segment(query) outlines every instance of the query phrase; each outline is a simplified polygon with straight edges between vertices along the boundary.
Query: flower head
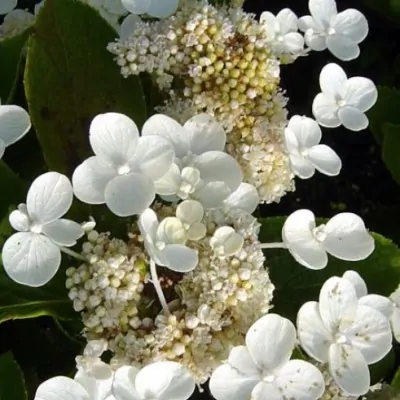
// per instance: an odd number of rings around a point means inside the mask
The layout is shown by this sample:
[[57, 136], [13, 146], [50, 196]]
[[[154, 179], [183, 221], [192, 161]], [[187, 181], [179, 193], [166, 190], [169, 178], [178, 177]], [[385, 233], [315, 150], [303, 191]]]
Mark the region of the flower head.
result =
[[356, 9], [348, 9], [338, 14], [335, 0], [309, 0], [309, 8], [311, 15], [305, 16], [299, 19], [299, 27], [301, 31], [305, 32], [305, 42], [313, 51], [321, 51], [327, 48], [336, 57], [342, 60], [347, 61], [357, 58], [360, 54], [360, 50], [358, 44], [364, 40], [368, 33], [368, 23], [364, 15]]
[[336, 64], [330, 63], [321, 70], [320, 81], [321, 92], [314, 99], [312, 107], [313, 113], [317, 121], [321, 126], [333, 128], [337, 127], [341, 125], [350, 130], [357, 131], [367, 128], [369, 122], [365, 112], [369, 110], [375, 103], [377, 99], [377, 90], [374, 84], [370, 79], [362, 77], [353, 77], [348, 79], [346, 74], [342, 68]]
[[317, 123], [313, 119], [296, 115], [290, 119], [288, 126], [285, 130], [285, 139], [286, 147], [288, 151], [291, 165], [293, 172], [302, 179], [307, 179], [314, 175], [316, 169], [321, 172], [329, 176], [334, 176], [339, 174], [342, 164], [338, 155], [328, 146], [319, 144], [321, 137], [321, 130]]
[[169, 16], [175, 13], [177, 9], [179, 4], [179, 0], [122, 0], [123, 5], [130, 13], [139, 15], [142, 14], [146, 14], [152, 17], [159, 18], [164, 18]]
[[55, 275], [60, 265], [61, 260], [60, 247], [67, 247], [75, 245], [77, 239], [83, 235], [84, 231], [78, 223], [70, 220], [61, 218], [69, 209], [72, 203], [73, 195], [71, 184], [67, 177], [55, 172], [48, 172], [38, 177], [32, 184], [27, 195], [27, 203], [19, 205], [18, 210], [13, 211], [9, 217], [11, 226], [19, 232], [12, 235], [5, 243], [2, 250], [2, 259], [5, 270], [11, 279], [19, 283], [35, 287], [44, 285]]
[[30, 118], [27, 112], [22, 108], [18, 106], [14, 105], [3, 105], [2, 106], [0, 102], [0, 160], [5, 152], [6, 147], [16, 142], [20, 139], [29, 131], [31, 127], [31, 123]]
[[275, 16], [271, 13], [266, 11], [261, 14], [260, 23], [266, 31], [268, 36], [268, 42], [272, 49], [277, 55], [286, 53], [293, 54], [303, 52], [304, 42], [303, 36], [298, 31], [298, 20], [296, 15], [290, 9], [286, 8], [282, 10]]
[[353, 261], [358, 261], [364, 259], [370, 255], [374, 249], [374, 239], [368, 232], [365, 227], [363, 220], [357, 215], [350, 213], [342, 213], [338, 214], [332, 218], [326, 223], [317, 227], [314, 214], [309, 210], [302, 209], [294, 212], [286, 219], [282, 231], [282, 237], [285, 244], [288, 249], [297, 262], [310, 269], [321, 269], [326, 267], [328, 260], [327, 253], [342, 260]]
[[242, 180], [242, 171], [235, 159], [223, 151], [226, 140], [226, 135], [221, 125], [210, 116], [206, 114], [200, 114], [191, 118], [182, 126], [172, 118], [158, 114], [151, 117], [145, 124], [142, 131], [144, 138], [148, 135], [157, 135], [169, 140], [174, 147], [176, 158], [168, 172], [155, 183], [157, 193], [166, 196], [173, 196], [183, 199], [191, 198], [200, 201], [205, 208], [212, 208], [219, 207], [226, 198], [239, 187]]
[[147, 135], [140, 138], [136, 124], [128, 117], [122, 114], [114, 113], [107, 113], [96, 116], [91, 123], [89, 139], [93, 150], [96, 155], [89, 158], [76, 168], [72, 179], [75, 195], [81, 200], [90, 204], [101, 204], [106, 203], [112, 212], [119, 216], [128, 216], [138, 214], [146, 209], [153, 201], [155, 197], [154, 181], [162, 177], [172, 164], [174, 154], [172, 146], [166, 139], [153, 135]]
[[144, 400], [148, 399], [159, 400], [186, 400], [191, 396], [195, 388], [195, 380], [184, 366], [177, 362], [167, 361], [151, 363], [140, 370], [134, 367], [126, 366], [122, 367], [117, 370], [113, 384], [113, 394], [117, 400]]
[[290, 360], [296, 341], [296, 329], [290, 321], [275, 314], [269, 314], [262, 317], [251, 326], [246, 335], [246, 346], [236, 346], [231, 351], [227, 363], [217, 368], [211, 377], [210, 384], [210, 391], [217, 400], [259, 400], [272, 398], [278, 400], [290, 399], [317, 400], [324, 393], [324, 380], [320, 371], [313, 365], [301, 360]]
[[143, 238], [146, 249], [151, 259], [160, 266], [164, 266], [174, 271], [181, 272], [188, 272], [194, 269], [198, 262], [198, 256], [196, 251], [186, 246], [187, 234], [182, 222], [179, 218], [173, 217], [166, 217], [159, 223], [155, 212], [151, 209], [147, 209], [139, 216], [138, 225]]
[[362, 395], [368, 391], [370, 384], [368, 365], [376, 362], [383, 358], [390, 350], [392, 342], [392, 337], [389, 322], [383, 314], [370, 306], [359, 304], [355, 288], [347, 279], [332, 277], [325, 282], [320, 291], [319, 302], [312, 301], [306, 303], [300, 308], [297, 319], [298, 333], [301, 345], [309, 356], [323, 363], [329, 363], [330, 373], [340, 388], [351, 395]]

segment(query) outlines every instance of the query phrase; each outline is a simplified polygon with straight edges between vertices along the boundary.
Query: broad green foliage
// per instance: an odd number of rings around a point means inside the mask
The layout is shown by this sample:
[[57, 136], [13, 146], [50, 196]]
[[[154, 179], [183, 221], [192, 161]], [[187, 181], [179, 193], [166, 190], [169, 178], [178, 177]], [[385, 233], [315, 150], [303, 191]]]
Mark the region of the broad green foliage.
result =
[[4, 353], [0, 358], [0, 400], [27, 400], [27, 391], [26, 393], [24, 378], [22, 372], [13, 357], [11, 353]]
[[95, 115], [105, 112], [120, 112], [132, 117], [139, 126], [144, 122], [146, 113], [144, 96], [139, 80], [135, 78], [123, 79], [119, 73], [119, 69], [106, 49], [107, 44], [115, 39], [117, 34], [100, 16], [95, 10], [80, 2], [68, 0], [48, 0], [38, 15], [35, 26], [35, 32], [29, 40], [27, 63], [25, 73], [25, 88], [29, 106], [29, 111], [49, 168], [70, 175], [76, 166], [91, 154], [88, 142], [88, 129], [91, 121]]
[[400, 0], [364, 0], [365, 5], [367, 6], [379, 14], [397, 23], [400, 22]]
[[399, 395], [400, 395], [400, 367], [396, 372], [394, 377], [391, 383], [391, 385], [396, 393]]
[[382, 149], [382, 157], [387, 167], [396, 181], [400, 183], [400, 160], [398, 155], [400, 151], [400, 114], [397, 106], [400, 104], [400, 91], [396, 89], [392, 89], [384, 86], [379, 88], [378, 102], [371, 111], [369, 115], [370, 119], [370, 128]]
[[[400, 280], [400, 249], [391, 241], [378, 234], [374, 233], [376, 247], [374, 253], [365, 260], [357, 262], [349, 262], [330, 257], [328, 265], [325, 269], [317, 271], [308, 269], [297, 263], [287, 250], [281, 249], [265, 249], [266, 264], [270, 272], [270, 277], [276, 288], [274, 295], [274, 312], [284, 315], [294, 321], [296, 320], [297, 311], [304, 302], [313, 300], [318, 302], [318, 297], [321, 286], [330, 276], [342, 276], [346, 270], [356, 270], [367, 283], [369, 292], [388, 296], [395, 290]], [[261, 242], [274, 242], [281, 241], [281, 231], [285, 218], [281, 217], [263, 218], [260, 236]]]
[[30, 31], [30, 29], [28, 29], [18, 35], [0, 40], [0, 98], [3, 104], [10, 103], [16, 83], [18, 79], [20, 63], [21, 63], [22, 53]]

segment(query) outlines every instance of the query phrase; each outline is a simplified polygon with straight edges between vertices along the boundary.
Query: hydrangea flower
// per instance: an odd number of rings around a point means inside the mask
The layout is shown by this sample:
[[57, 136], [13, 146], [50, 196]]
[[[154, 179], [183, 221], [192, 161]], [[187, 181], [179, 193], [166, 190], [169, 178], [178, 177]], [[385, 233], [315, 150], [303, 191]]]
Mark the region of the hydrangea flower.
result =
[[321, 92], [314, 99], [312, 107], [314, 117], [321, 126], [332, 128], [342, 125], [348, 129], [354, 131], [359, 131], [367, 128], [369, 122], [365, 112], [371, 108], [375, 103], [377, 99], [377, 90], [375, 85], [370, 79], [362, 77], [353, 77], [348, 79], [346, 74], [342, 68], [336, 64], [330, 63], [325, 66], [321, 71], [319, 80], [320, 82]]
[[6, 147], [18, 141], [29, 131], [31, 127], [31, 123], [30, 118], [27, 112], [22, 108], [16, 105], [3, 105], [2, 106], [0, 102], [0, 160], [5, 152]]
[[298, 332], [300, 343], [309, 356], [322, 363], [329, 363], [329, 369], [332, 376], [339, 387], [350, 395], [359, 396], [368, 392], [370, 384], [370, 377], [368, 365], [379, 361], [391, 350], [392, 338], [389, 322], [384, 315], [372, 307], [359, 304], [355, 288], [347, 279], [332, 277], [325, 282], [321, 289], [318, 302], [312, 301], [306, 303], [300, 308], [297, 319]]
[[363, 220], [358, 216], [352, 213], [341, 213], [331, 218], [328, 222], [317, 227], [314, 214], [310, 210], [302, 209], [294, 212], [286, 219], [282, 231], [282, 237], [285, 245], [297, 262], [306, 267], [312, 269], [321, 269], [325, 268], [328, 262], [328, 258], [327, 253], [342, 260], [353, 261], [358, 261], [366, 258], [374, 251], [374, 239], [368, 232], [365, 227]]
[[235, 159], [223, 151], [226, 143], [226, 135], [221, 125], [208, 114], [200, 114], [191, 118], [182, 126], [172, 118], [158, 114], [151, 117], [144, 125], [142, 131], [144, 138], [148, 135], [158, 135], [169, 140], [173, 144], [176, 157], [174, 163], [167, 173], [155, 183], [157, 193], [164, 196], [168, 199], [178, 198], [185, 199], [190, 198], [200, 201], [205, 208], [213, 208], [221, 206], [223, 201], [238, 188], [242, 180], [242, 171]]
[[362, 13], [354, 9], [348, 9], [338, 14], [335, 0], [309, 0], [309, 9], [311, 14], [300, 18], [298, 23], [301, 31], [305, 32], [305, 42], [313, 51], [321, 51], [327, 48], [336, 57], [344, 61], [348, 61], [356, 58], [360, 55], [360, 50], [358, 44], [364, 40], [368, 33], [368, 22]]
[[197, 266], [198, 260], [198, 256], [196, 251], [185, 246], [187, 239], [187, 234], [182, 223], [178, 218], [172, 217], [165, 218], [159, 223], [156, 213], [151, 209], [147, 209], [139, 216], [138, 225], [143, 238], [146, 249], [150, 257], [157, 265], [166, 267], [174, 271], [181, 272], [188, 272], [192, 270]]
[[79, 224], [70, 220], [61, 218], [70, 208], [73, 198], [73, 193], [71, 184], [67, 177], [56, 172], [48, 172], [35, 179], [28, 192], [26, 204], [20, 204], [17, 209], [9, 215], [10, 225], [19, 232], [8, 238], [2, 249], [2, 259], [5, 271], [11, 279], [22, 284], [34, 287], [42, 286], [53, 278], [59, 268], [61, 260], [60, 248], [73, 246], [84, 232]]
[[329, 176], [333, 176], [338, 175], [341, 169], [342, 165], [340, 158], [329, 146], [325, 145], [319, 144], [322, 135], [321, 130], [317, 122], [310, 118], [295, 115], [290, 120], [284, 134], [286, 147], [288, 151], [292, 170], [294, 174], [303, 179], [307, 179], [313, 176], [316, 169], [320, 172]]
[[96, 116], [91, 123], [89, 139], [95, 155], [89, 158], [76, 168], [72, 178], [74, 192], [77, 198], [84, 202], [91, 204], [106, 204], [112, 212], [119, 216], [129, 216], [138, 214], [146, 209], [153, 201], [155, 197], [155, 190], [154, 181], [162, 177], [172, 164], [174, 156], [174, 151], [169, 141], [159, 136], [151, 135], [140, 137], [136, 124], [127, 116], [117, 113], [107, 113]]
[[152, 17], [159, 18], [165, 18], [175, 13], [178, 8], [179, 0], [122, 0], [123, 5], [130, 13], [139, 15], [142, 14], [146, 14]]
[[38, 387], [34, 400], [113, 400], [117, 400], [111, 393], [113, 378], [112, 376], [106, 379], [99, 379], [87, 375], [81, 369], [77, 373], [73, 379], [62, 376], [58, 376], [50, 379], [44, 382]]
[[269, 399], [280, 400], [289, 399], [316, 400], [320, 398], [324, 391], [324, 379], [320, 371], [310, 363], [300, 360], [290, 360], [296, 341], [296, 331], [294, 325], [287, 319], [275, 314], [269, 314], [262, 317], [251, 326], [246, 335], [246, 346], [237, 346], [231, 350], [227, 363], [217, 367], [211, 377], [209, 385], [212, 395], [218, 400], [260, 400]]
[[127, 366], [122, 367], [117, 370], [113, 384], [113, 393], [116, 400], [144, 400], [148, 399], [159, 400], [186, 400], [191, 396], [195, 388], [195, 383], [194, 379], [186, 368], [179, 363], [170, 361], [163, 361], [150, 364], [139, 370], [135, 367]]
[[242, 248], [244, 243], [244, 239], [242, 235], [238, 234], [235, 229], [229, 226], [223, 226], [216, 229], [213, 235], [210, 239], [210, 245], [214, 252], [218, 257], [228, 257], [233, 255], [239, 252]]
[[261, 14], [260, 21], [268, 36], [268, 41], [272, 47], [273, 51], [278, 54], [288, 53], [295, 54], [301, 52], [304, 46], [304, 40], [302, 35], [298, 31], [298, 19], [292, 10], [286, 8], [282, 10], [275, 16], [270, 12], [266, 11]]
[[176, 217], [181, 221], [183, 228], [186, 232], [187, 240], [199, 240], [205, 236], [207, 231], [206, 227], [202, 222], [204, 215], [204, 210], [200, 202], [193, 200], [185, 200], [178, 205], [176, 211]]

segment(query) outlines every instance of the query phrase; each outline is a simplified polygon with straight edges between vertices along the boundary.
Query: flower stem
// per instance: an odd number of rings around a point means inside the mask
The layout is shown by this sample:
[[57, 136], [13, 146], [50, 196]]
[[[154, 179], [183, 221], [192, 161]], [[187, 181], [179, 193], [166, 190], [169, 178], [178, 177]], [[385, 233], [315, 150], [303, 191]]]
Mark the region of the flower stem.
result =
[[65, 247], [60, 247], [60, 250], [66, 254], [76, 259], [87, 262], [88, 260], [84, 257], [78, 253]]
[[262, 249], [266, 249], [283, 248], [287, 248], [285, 244], [282, 242], [275, 242], [273, 243], [262, 243], [261, 246]]
[[157, 273], [156, 268], [155, 262], [151, 259], [150, 260], [150, 269], [151, 279], [162, 307], [167, 316], [169, 316], [170, 312], [164, 295], [161, 287]]

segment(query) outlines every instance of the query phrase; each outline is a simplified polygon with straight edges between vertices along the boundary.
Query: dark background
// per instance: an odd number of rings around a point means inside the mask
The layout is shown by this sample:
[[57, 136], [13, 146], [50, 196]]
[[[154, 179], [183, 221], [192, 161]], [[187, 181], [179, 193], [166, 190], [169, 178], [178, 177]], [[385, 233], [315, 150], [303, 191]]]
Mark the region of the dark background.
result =
[[[296, 179], [296, 191], [285, 196], [279, 204], [261, 206], [261, 216], [286, 215], [299, 208], [310, 208], [317, 216], [330, 217], [338, 212], [345, 211], [353, 212], [362, 216], [368, 228], [384, 235], [400, 245], [400, 187], [392, 178], [381, 159], [380, 149], [370, 131], [353, 132], [340, 128], [335, 129], [323, 129], [322, 142], [332, 147], [339, 155], [344, 163], [340, 176], [331, 178], [317, 173], [313, 178], [305, 181]], [[364, 13], [370, 23], [370, 34], [361, 45], [361, 56], [356, 60], [347, 63], [336, 59], [327, 51], [318, 53], [313, 51], [308, 57], [298, 59], [294, 64], [282, 67], [282, 86], [287, 89], [289, 116], [296, 114], [311, 116], [311, 106], [313, 98], [319, 91], [318, 79], [321, 68], [328, 62], [335, 62], [342, 66], [349, 76], [364, 76], [370, 78], [378, 85], [399, 86], [400, 71], [399, 40], [400, 26], [390, 16], [384, 14], [375, 4], [384, 5], [385, 0], [337, 0], [339, 11], [349, 8], [355, 8]], [[51, 318], [41, 318], [36, 320], [16, 321], [8, 322], [0, 326], [0, 353], [11, 350], [24, 371], [29, 392], [32, 399], [36, 387], [41, 381], [58, 374], [70, 374], [74, 367], [74, 357], [80, 352], [81, 344], [67, 339], [65, 335]], [[308, 2], [304, 0], [246, 0], [245, 9], [258, 15], [267, 9], [275, 14], [285, 7], [291, 8], [299, 17], [308, 14]], [[38, 146], [31, 134], [28, 146], [25, 138], [26, 163], [33, 157]], [[19, 3], [21, 8], [32, 7], [35, 1], [24, 0]], [[7, 157], [13, 158], [13, 151], [22, 152], [18, 144], [7, 152]]]

